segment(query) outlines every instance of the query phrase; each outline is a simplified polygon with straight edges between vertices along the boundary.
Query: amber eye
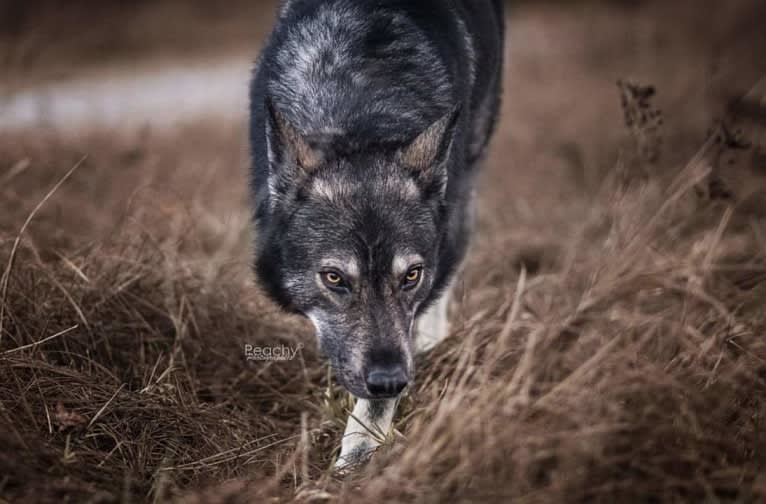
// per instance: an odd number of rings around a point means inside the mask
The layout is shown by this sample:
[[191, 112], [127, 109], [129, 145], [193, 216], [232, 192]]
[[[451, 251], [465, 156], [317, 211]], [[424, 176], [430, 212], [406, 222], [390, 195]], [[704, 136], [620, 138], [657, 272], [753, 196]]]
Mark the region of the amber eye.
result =
[[349, 287], [341, 274], [335, 271], [325, 271], [320, 273], [322, 281], [326, 287], [332, 290], [339, 292], [346, 292]]
[[324, 278], [327, 283], [333, 285], [339, 285], [342, 281], [342, 280], [341, 276], [334, 272], [325, 272], [324, 274]]
[[416, 266], [409, 269], [403, 280], [403, 288], [407, 289], [415, 287], [419, 283], [422, 273], [422, 266]]

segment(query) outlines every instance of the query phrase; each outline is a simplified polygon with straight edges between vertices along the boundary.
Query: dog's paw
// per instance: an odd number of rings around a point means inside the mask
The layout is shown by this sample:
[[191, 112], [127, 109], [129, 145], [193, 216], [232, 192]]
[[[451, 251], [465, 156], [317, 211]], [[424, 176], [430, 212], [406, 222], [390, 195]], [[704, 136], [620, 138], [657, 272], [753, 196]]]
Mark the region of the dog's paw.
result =
[[369, 440], [360, 440], [355, 443], [344, 444], [340, 454], [335, 464], [334, 469], [335, 473], [341, 475], [348, 474], [364, 465], [371, 457], [377, 449], [379, 445]]

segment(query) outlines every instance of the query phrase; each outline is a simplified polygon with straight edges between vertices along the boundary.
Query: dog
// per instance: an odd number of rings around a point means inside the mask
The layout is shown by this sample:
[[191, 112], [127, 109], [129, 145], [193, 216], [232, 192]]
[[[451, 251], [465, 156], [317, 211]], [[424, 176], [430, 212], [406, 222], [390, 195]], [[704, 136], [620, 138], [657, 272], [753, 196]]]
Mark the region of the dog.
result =
[[335, 468], [344, 469], [366, 460], [391, 429], [398, 397], [414, 376], [413, 353], [429, 350], [448, 335], [447, 307], [454, 278], [468, 248], [472, 225], [475, 175], [495, 126], [500, 104], [504, 35], [503, 0], [287, 0], [280, 5], [275, 26], [257, 62], [250, 88], [250, 135], [252, 155], [252, 190], [256, 236], [254, 270], [265, 291], [285, 309], [305, 315], [315, 326], [321, 352], [328, 357], [338, 381], [357, 399], [348, 422]]

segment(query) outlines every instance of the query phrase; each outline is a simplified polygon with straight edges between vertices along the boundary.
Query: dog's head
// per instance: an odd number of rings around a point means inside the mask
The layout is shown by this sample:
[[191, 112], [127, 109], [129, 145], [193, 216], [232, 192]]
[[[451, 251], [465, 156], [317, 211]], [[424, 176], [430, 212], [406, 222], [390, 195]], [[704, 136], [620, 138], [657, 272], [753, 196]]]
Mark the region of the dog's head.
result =
[[445, 115], [406, 144], [388, 149], [382, 147], [338, 155], [331, 150], [332, 136], [303, 135], [294, 129], [273, 106], [269, 106], [267, 134], [270, 166], [269, 189], [270, 221], [266, 236], [259, 236], [257, 269], [262, 281], [279, 302], [308, 316], [316, 327], [321, 350], [329, 357], [340, 382], [355, 396], [367, 398], [396, 396], [413, 375], [412, 347], [414, 318], [430, 295], [438, 265], [449, 160], [457, 112]]

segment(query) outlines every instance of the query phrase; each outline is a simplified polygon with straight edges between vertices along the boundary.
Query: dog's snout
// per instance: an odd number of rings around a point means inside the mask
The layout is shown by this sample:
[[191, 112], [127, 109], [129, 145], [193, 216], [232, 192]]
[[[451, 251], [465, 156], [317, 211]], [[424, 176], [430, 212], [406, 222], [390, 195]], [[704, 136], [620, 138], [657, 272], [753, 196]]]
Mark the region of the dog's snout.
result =
[[383, 367], [377, 366], [370, 369], [366, 376], [366, 382], [367, 388], [371, 395], [378, 397], [392, 397], [397, 395], [405, 388], [408, 383], [408, 379], [403, 365], [396, 365]]

